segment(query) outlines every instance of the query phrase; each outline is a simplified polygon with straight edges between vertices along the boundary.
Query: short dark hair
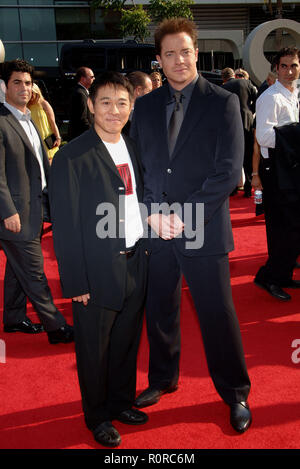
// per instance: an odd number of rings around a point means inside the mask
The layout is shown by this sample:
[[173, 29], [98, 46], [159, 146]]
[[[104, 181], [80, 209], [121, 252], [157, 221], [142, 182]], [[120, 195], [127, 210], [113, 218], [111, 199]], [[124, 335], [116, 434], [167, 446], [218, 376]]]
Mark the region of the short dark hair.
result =
[[273, 60], [273, 66], [279, 66], [280, 60], [283, 57], [289, 56], [293, 57], [297, 56], [300, 61], [300, 52], [298, 48], [294, 47], [284, 47], [277, 53]]
[[96, 77], [89, 90], [89, 97], [94, 104], [96, 97], [97, 93], [99, 89], [108, 85], [114, 86], [115, 88], [119, 87], [123, 87], [128, 91], [130, 100], [133, 101], [133, 88], [131, 84], [128, 79], [123, 75], [121, 73], [112, 71], [108, 71]]
[[16, 59], [12, 61], [8, 61], [3, 64], [2, 73], [2, 77], [7, 87], [10, 78], [13, 72], [16, 72], [29, 73], [31, 77], [32, 83], [33, 81], [34, 67], [24, 60], [20, 59]]
[[88, 67], [83, 66], [78, 69], [77, 69], [75, 78], [76, 82], [79, 82], [81, 78], [86, 76], [87, 72], [87, 69]]
[[161, 43], [163, 39], [166, 35], [179, 33], [184, 32], [190, 36], [193, 42], [195, 49], [198, 47], [198, 37], [197, 32], [196, 25], [193, 21], [186, 18], [182, 18], [172, 18], [163, 20], [158, 26], [155, 32], [154, 38], [155, 40], [155, 46], [156, 52], [159, 56], [161, 53]]
[[139, 86], [145, 87], [145, 82], [147, 78], [150, 78], [149, 75], [144, 72], [140, 71], [136, 71], [129, 73], [127, 76], [128, 79], [132, 85], [134, 89]]
[[227, 80], [231, 78], [234, 78], [235, 76], [234, 70], [231, 68], [227, 67], [221, 70], [221, 76], [223, 80]]

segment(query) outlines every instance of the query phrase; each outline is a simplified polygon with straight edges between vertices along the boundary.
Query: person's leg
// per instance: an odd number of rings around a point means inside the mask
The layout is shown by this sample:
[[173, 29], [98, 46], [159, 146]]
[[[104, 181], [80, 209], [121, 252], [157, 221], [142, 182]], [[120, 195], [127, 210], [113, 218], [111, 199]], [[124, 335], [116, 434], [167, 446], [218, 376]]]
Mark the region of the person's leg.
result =
[[180, 311], [181, 289], [181, 271], [173, 251], [173, 242], [166, 241], [160, 251], [151, 253], [149, 261], [148, 282], [146, 305], [146, 310], [147, 330], [149, 345], [149, 386], [155, 389], [163, 389], [177, 385], [179, 374], [180, 344]]
[[136, 390], [136, 380], [137, 356], [142, 327], [145, 302], [146, 276], [147, 274], [147, 257], [143, 249], [137, 249], [133, 257], [127, 259], [127, 275], [126, 298], [123, 308], [117, 315], [111, 331], [109, 350], [108, 396], [110, 413], [112, 418], [116, 418], [122, 411], [131, 409], [134, 403]]
[[204, 346], [209, 370], [217, 391], [227, 404], [231, 404], [247, 400], [250, 388], [250, 383], [245, 362], [239, 325], [232, 298], [228, 257], [224, 255], [204, 257], [187, 257], [178, 253], [178, 258], [195, 304], [200, 323]]
[[82, 399], [82, 405], [86, 424], [89, 429], [93, 431], [102, 423], [106, 421], [110, 421], [110, 414], [108, 408], [108, 381], [110, 340], [111, 332], [117, 313], [113, 311], [104, 309], [90, 302], [85, 306], [79, 302], [73, 302], [74, 333], [77, 368], [78, 376]]
[[[54, 304], [52, 296], [44, 271], [44, 267], [43, 256], [39, 236], [31, 241], [24, 241], [14, 242], [6, 240], [0, 240], [9, 264], [9, 269], [5, 287], [5, 292], [4, 311], [7, 308], [5, 319], [10, 325], [13, 322], [8, 317], [9, 312], [18, 311], [17, 316], [19, 320], [24, 312], [24, 297], [27, 296], [34, 307], [44, 328], [47, 332], [54, 331], [67, 324], [63, 316]], [[19, 292], [21, 287], [23, 294]]]

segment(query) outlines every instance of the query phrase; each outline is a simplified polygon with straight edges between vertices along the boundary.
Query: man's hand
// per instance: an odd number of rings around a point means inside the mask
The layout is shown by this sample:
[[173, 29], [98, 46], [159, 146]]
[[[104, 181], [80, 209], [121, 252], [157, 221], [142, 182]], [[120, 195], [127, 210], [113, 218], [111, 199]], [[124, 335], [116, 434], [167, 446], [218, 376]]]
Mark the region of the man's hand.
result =
[[165, 240], [169, 240], [174, 238], [184, 231], [184, 224], [177, 214], [166, 215], [160, 214], [154, 214], [149, 216], [147, 220], [148, 223], [151, 227], [161, 238]]
[[18, 213], [15, 214], [5, 219], [4, 220], [4, 225], [6, 229], [15, 233], [17, 233], [21, 231], [21, 225], [20, 218]]
[[252, 178], [251, 184], [254, 190], [261, 190], [263, 189], [260, 177], [258, 176], [260, 175], [254, 175]]
[[73, 301], [80, 302], [84, 302], [82, 303], [86, 306], [88, 303], [89, 298], [90, 300], [90, 294], [89, 293], [75, 297], [72, 298]]

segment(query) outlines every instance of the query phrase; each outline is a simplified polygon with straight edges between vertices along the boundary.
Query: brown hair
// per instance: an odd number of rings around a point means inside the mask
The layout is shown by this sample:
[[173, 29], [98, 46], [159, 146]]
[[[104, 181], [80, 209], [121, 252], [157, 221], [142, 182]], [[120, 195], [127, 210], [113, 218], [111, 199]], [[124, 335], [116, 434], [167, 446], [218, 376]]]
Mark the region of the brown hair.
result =
[[163, 39], [166, 35], [179, 33], [183, 32], [189, 35], [193, 42], [195, 49], [198, 47], [198, 37], [195, 23], [189, 19], [183, 18], [173, 18], [169, 19], [164, 19], [158, 26], [154, 34], [156, 52], [159, 56], [161, 53], [161, 43]]
[[300, 61], [300, 52], [298, 48], [294, 47], [284, 47], [286, 48], [282, 48], [276, 55], [273, 61], [273, 65], [279, 66], [280, 61], [281, 57], [292, 56], [290, 57], [294, 57], [296, 56]]

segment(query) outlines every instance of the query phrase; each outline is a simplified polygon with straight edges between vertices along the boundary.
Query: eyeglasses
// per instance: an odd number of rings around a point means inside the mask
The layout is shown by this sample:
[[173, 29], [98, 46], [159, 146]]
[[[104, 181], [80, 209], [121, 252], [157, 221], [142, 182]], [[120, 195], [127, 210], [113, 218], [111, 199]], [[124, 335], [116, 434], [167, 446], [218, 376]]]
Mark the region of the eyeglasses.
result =
[[242, 74], [236, 74], [235, 76], [239, 78], [244, 78], [244, 75]]

